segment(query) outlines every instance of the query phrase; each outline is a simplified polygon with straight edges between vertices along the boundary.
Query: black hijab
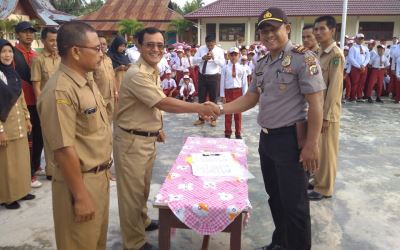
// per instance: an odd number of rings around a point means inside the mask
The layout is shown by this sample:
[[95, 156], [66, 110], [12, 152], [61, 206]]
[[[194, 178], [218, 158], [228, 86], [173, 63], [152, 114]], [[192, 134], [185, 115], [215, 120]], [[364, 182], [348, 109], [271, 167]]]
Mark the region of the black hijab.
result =
[[122, 36], [118, 36], [114, 38], [108, 51], [108, 55], [112, 60], [113, 68], [115, 68], [121, 65], [127, 65], [131, 63], [128, 57], [128, 56], [123, 53], [119, 53], [118, 51], [118, 47], [123, 44], [125, 44], [126, 46], [127, 43], [123, 37]]
[[[5, 122], [12, 108], [15, 104], [21, 94], [21, 79], [17, 72], [16, 72], [14, 68], [13, 63], [9, 65], [4, 65], [0, 60], [0, 70], [5, 76], [7, 80], [7, 84], [2, 80], [0, 78], [0, 121]], [[4, 46], [10, 46], [15, 52], [15, 50], [10, 42], [4, 39], [0, 39], [0, 53]]]

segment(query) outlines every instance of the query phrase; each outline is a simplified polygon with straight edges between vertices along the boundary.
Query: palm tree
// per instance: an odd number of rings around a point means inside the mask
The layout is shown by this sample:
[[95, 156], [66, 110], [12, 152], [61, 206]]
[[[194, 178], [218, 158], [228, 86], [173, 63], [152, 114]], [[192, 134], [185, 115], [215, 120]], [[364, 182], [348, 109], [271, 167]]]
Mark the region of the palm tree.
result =
[[5, 20], [0, 20], [0, 37], [7, 39], [9, 39], [11, 38], [10, 35], [15, 32], [14, 31], [15, 25], [20, 21], [13, 19], [7, 20], [7, 19]]
[[178, 41], [182, 41], [183, 34], [185, 34], [193, 25], [194, 24], [190, 21], [183, 19], [172, 19], [169, 26], [169, 32], [176, 32], [178, 37]]
[[182, 9], [183, 13], [186, 14], [190, 13], [199, 9], [204, 6], [204, 1], [202, 0], [192, 0], [191, 2], [187, 1], [184, 5]]
[[141, 22], [134, 19], [122, 19], [118, 24], [119, 28], [119, 32], [121, 35], [125, 35], [129, 36], [130, 35], [135, 36], [136, 33], [144, 28], [144, 24]]

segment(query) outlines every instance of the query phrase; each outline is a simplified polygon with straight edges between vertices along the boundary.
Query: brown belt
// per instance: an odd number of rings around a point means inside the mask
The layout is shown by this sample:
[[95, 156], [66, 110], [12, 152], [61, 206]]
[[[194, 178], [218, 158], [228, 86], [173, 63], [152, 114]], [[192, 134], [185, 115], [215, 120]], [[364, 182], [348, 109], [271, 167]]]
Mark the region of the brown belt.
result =
[[89, 170], [82, 172], [85, 173], [95, 173], [97, 174], [99, 172], [110, 169], [113, 162], [113, 161], [111, 158], [108, 162], [101, 164]]
[[137, 135], [141, 136], [150, 137], [157, 137], [159, 135], [159, 131], [155, 132], [138, 131], [136, 130], [131, 129], [127, 129], [120, 127], [122, 130], [128, 133]]

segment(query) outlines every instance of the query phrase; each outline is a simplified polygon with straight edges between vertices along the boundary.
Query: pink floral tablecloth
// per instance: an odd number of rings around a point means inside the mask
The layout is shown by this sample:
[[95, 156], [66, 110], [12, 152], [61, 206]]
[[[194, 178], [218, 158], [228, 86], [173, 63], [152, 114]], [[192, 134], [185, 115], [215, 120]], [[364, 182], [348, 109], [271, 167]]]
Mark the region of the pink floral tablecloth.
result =
[[247, 180], [237, 177], [198, 177], [193, 175], [190, 163], [191, 153], [218, 152], [231, 152], [235, 160], [239, 162], [243, 167], [247, 168], [247, 147], [242, 140], [234, 140], [222, 138], [210, 138], [188, 137], [183, 147], [167, 177], [155, 200], [155, 204], [167, 204], [176, 216], [180, 220], [190, 228], [203, 235], [211, 235], [222, 231], [243, 211], [252, 208], [248, 199], [248, 191]]

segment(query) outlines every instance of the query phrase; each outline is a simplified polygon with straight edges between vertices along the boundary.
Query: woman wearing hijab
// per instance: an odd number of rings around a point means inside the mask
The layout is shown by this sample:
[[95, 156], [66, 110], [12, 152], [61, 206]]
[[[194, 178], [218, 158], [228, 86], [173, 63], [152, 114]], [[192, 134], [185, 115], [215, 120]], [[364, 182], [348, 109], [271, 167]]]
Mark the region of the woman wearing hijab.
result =
[[117, 84], [118, 91], [122, 81], [122, 80], [131, 63], [128, 57], [125, 53], [125, 51], [127, 43], [123, 37], [122, 36], [118, 36], [114, 38], [108, 51], [108, 56], [111, 58], [114, 70], [116, 74]]
[[21, 79], [14, 68], [13, 62], [14, 50], [11, 44], [6, 40], [0, 38], [0, 204], [4, 205], [7, 209], [18, 209], [20, 206], [18, 200], [30, 200], [36, 197], [28, 193], [31, 189], [30, 166], [30, 160], [27, 133], [31, 132], [32, 126], [30, 122], [29, 114], [22, 91], [21, 84]]

